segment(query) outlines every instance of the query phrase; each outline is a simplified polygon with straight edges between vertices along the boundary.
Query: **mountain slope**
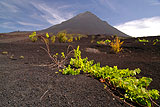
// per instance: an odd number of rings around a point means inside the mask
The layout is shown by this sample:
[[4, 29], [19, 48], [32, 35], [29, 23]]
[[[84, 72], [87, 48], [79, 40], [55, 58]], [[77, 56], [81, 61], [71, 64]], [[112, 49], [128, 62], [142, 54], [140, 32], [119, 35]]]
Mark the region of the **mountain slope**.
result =
[[106, 22], [101, 20], [102, 19], [100, 19], [95, 15], [90, 12], [86, 11], [88, 12], [82, 13], [81, 13], [78, 15], [68, 20], [63, 22], [60, 24], [55, 25], [41, 31], [42, 32], [51, 32], [58, 33], [60, 31], [65, 30], [69, 33], [78, 33], [90, 35], [95, 34], [93, 35], [98, 34], [114, 35], [123, 36], [129, 36], [127, 35], [113, 27]]

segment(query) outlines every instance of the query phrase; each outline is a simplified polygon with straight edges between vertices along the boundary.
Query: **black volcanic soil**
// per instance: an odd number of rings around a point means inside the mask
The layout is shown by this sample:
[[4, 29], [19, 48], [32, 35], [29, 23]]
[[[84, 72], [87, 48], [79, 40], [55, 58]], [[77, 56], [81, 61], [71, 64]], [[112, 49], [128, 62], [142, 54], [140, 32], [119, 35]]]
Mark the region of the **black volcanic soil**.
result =
[[[68, 75], [63, 75], [60, 73], [55, 73], [59, 70], [57, 69], [52, 70], [45, 65], [51, 62], [49, 58], [45, 52], [39, 47], [45, 45], [40, 42], [33, 43], [28, 39], [18, 39], [18, 36], [14, 36], [12, 37], [17, 38], [17, 42], [14, 38], [11, 42], [6, 42], [10, 36], [5, 35], [6, 36], [0, 36], [0, 99], [0, 107], [57, 107], [114, 107], [129, 107], [128, 105], [118, 100], [111, 95], [104, 87], [103, 83], [101, 83], [96, 79], [87, 76], [82, 74], [76, 76]], [[80, 45], [80, 49], [82, 52], [82, 57], [87, 57], [91, 60], [94, 59], [95, 63], [100, 62], [102, 67], [106, 65], [113, 66], [118, 66], [118, 68], [127, 68], [132, 69], [139, 68], [143, 71], [136, 77], [143, 77], [141, 76], [151, 77], [153, 80], [148, 89], [156, 89], [160, 91], [160, 43], [158, 43], [154, 46], [150, 43], [145, 44], [136, 42], [134, 38], [124, 39], [124, 43], [122, 47], [124, 49], [122, 53], [118, 54], [111, 52], [109, 46], [99, 45], [95, 43], [91, 43], [92, 38], [91, 36], [87, 38], [83, 38], [79, 41], [72, 43], [56, 43], [51, 46], [54, 54], [62, 52], [66, 52], [67, 48], [69, 44], [76, 48], [77, 45]], [[95, 36], [95, 41], [103, 39], [105, 38], [100, 36]], [[7, 51], [9, 53], [6, 55], [1, 54], [3, 51]], [[148, 40], [152, 40], [159, 37], [149, 37]], [[155, 101], [160, 105], [160, 100]], [[24, 59], [20, 59], [20, 56], [24, 56]], [[95, 51], [96, 48], [99, 51]]]

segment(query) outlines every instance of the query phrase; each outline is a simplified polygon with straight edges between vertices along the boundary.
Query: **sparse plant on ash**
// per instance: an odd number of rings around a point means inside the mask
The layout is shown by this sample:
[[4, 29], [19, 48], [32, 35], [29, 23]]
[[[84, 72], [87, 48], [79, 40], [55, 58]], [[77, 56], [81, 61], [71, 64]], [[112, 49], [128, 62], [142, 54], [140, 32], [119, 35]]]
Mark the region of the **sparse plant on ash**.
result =
[[[73, 47], [69, 45], [67, 51], [66, 55], [65, 56], [64, 52], [62, 52], [60, 57], [60, 59], [58, 55], [60, 54], [57, 53], [53, 55], [51, 53], [49, 45], [49, 39], [50, 37], [48, 33], [46, 33], [46, 36], [36, 35], [36, 32], [33, 32], [30, 36], [29, 34], [29, 38], [34, 42], [38, 40], [37, 39], [43, 40], [42, 41], [45, 45], [47, 47], [43, 48], [45, 47], [40, 47], [44, 50], [45, 50], [48, 55], [52, 61], [52, 63], [47, 66], [49, 66], [53, 68], [56, 67], [61, 68], [65, 68], [65, 62], [69, 55], [72, 54], [73, 50], [69, 51], [68, 52], [69, 48], [73, 48]], [[52, 43], [56, 42], [55, 41], [55, 36], [52, 36], [51, 39]], [[60, 34], [60, 35], [64, 35], [62, 34], [64, 33]], [[63, 38], [63, 36], [61, 37]], [[63, 39], [61, 40], [63, 41]]]
[[67, 32], [65, 31], [61, 31], [60, 33], [59, 31], [57, 35], [56, 35], [60, 43], [64, 43], [67, 42], [68, 39], [66, 35], [67, 35]]
[[156, 45], [159, 41], [160, 43], [160, 40], [156, 39], [154, 40], [153, 41], [153, 45]]
[[75, 41], [79, 40], [77, 38], [77, 37], [74, 37]]
[[105, 43], [102, 39], [101, 41], [97, 41], [97, 44], [105, 45]]
[[150, 41], [149, 40], [143, 39], [138, 39], [139, 43], [140, 42], [146, 43]]
[[100, 40], [102, 41], [97, 41], [97, 44], [107, 45], [108, 44], [112, 41], [108, 39], [104, 40], [106, 41]]
[[9, 53], [7, 51], [3, 51], [2, 53], [3, 55], [7, 55]]
[[112, 42], [111, 41], [109, 45], [111, 46], [113, 51], [116, 53], [118, 53], [122, 51], [121, 45], [125, 42], [123, 41], [121, 42], [119, 38], [116, 36], [114, 40]]
[[52, 43], [55, 43], [56, 37], [54, 34], [51, 38]]
[[67, 42], [73, 42], [73, 34], [67, 34], [68, 39]]
[[38, 41], [37, 40], [36, 32], [33, 32], [30, 36], [29, 34], [29, 38], [33, 41], [32, 42]]
[[[123, 94], [118, 91], [116, 91], [124, 97], [120, 98], [124, 100], [127, 99], [131, 100], [129, 101], [135, 102], [141, 106], [146, 106], [150, 107], [154, 104], [158, 106], [159, 106], [158, 104], [153, 101], [153, 99], [157, 99], [160, 97], [159, 92], [159, 91], [155, 89], [149, 90], [147, 88], [151, 82], [152, 80], [152, 79], [147, 77], [143, 77], [138, 79], [134, 76], [138, 74], [142, 71], [139, 68], [134, 70], [124, 69], [118, 69], [117, 66], [111, 67], [107, 66], [103, 67], [100, 67], [100, 63], [94, 64], [93, 63], [93, 59], [92, 61], [88, 61], [88, 58], [81, 58], [81, 52], [79, 49], [79, 45], [75, 51], [74, 49], [74, 58], [71, 59], [70, 64], [70, 65], [62, 70], [62, 74], [69, 74], [76, 75], [80, 74], [80, 71], [84, 71], [83, 72], [91, 75], [97, 78], [100, 78], [100, 81], [104, 83], [105, 83], [105, 89], [108, 86], [112, 87], [115, 91], [118, 88], [124, 89], [126, 91]], [[128, 104], [131, 106], [133, 105]]]

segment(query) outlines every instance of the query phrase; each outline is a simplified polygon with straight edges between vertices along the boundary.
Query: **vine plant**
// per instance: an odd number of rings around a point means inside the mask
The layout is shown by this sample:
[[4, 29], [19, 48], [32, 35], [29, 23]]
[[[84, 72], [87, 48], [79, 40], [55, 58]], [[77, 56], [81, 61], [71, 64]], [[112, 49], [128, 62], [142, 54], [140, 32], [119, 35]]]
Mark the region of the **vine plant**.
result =
[[[49, 44], [50, 37], [48, 33], [46, 33], [46, 36], [36, 35], [36, 32], [33, 32], [29, 37], [33, 42], [37, 41], [39, 38], [45, 44], [46, 48], [42, 47], [41, 48], [46, 51], [53, 63], [52, 63], [48, 66], [54, 67], [58, 67], [62, 73], [63, 74], [67, 74], [78, 75], [82, 71], [87, 74], [91, 75], [97, 78], [98, 78], [103, 82], [114, 89], [120, 88], [125, 90], [125, 92], [122, 99], [129, 99], [134, 102], [135, 102], [140, 105], [151, 107], [153, 104], [153, 103], [159, 106], [158, 104], [157, 104], [152, 100], [160, 98], [159, 91], [155, 89], [149, 90], [147, 88], [151, 82], [153, 80], [152, 79], [147, 77], [143, 77], [138, 79], [134, 76], [142, 71], [139, 68], [134, 70], [124, 69], [118, 69], [117, 66], [111, 67], [107, 66], [103, 67], [100, 66], [100, 63], [94, 64], [94, 60], [88, 61], [88, 58], [81, 58], [81, 51], [79, 50], [79, 46], [75, 49], [71, 51], [68, 51], [71, 46], [68, 46], [67, 52], [66, 56], [63, 51], [61, 54], [61, 60], [58, 60], [58, 53], [53, 55], [51, 55]], [[70, 63], [67, 68], [65, 65], [65, 62], [69, 55], [73, 53], [74, 51], [74, 58], [71, 58]], [[55, 37], [53, 35], [51, 38], [52, 43], [56, 42], [55, 41]], [[117, 38], [117, 42], [116, 40], [114, 41], [121, 44], [124, 42], [120, 42]]]
[[[69, 55], [71, 55], [73, 52], [73, 47], [70, 45], [69, 45], [67, 50], [67, 54], [65, 56], [64, 52], [61, 52], [61, 57], [60, 55], [61, 58], [58, 57], [58, 53], [57, 53], [53, 55], [52, 55], [50, 50], [49, 41], [51, 40], [53, 44], [55, 42], [55, 38], [57, 38], [53, 35], [51, 38], [47, 32], [46, 35], [47, 36], [37, 35], [36, 36], [36, 32], [33, 32], [30, 36], [29, 34], [29, 38], [34, 42], [35, 42], [39, 39], [45, 44], [45, 48], [43, 47], [41, 47], [48, 55], [52, 61], [52, 63], [47, 66], [53, 67], [51, 68], [58, 67], [60, 69], [61, 68], [65, 68], [65, 62]], [[72, 49], [70, 52], [69, 49], [72, 48]]]
[[61, 70], [62, 74], [69, 74], [76, 75], [80, 74], [80, 71], [83, 71], [83, 73], [86, 73], [100, 79], [101, 82], [103, 82], [114, 89], [120, 88], [125, 90], [125, 93], [123, 94], [123, 98], [120, 99], [128, 99], [142, 106], [146, 106], [150, 107], [154, 104], [153, 103], [159, 106], [159, 105], [154, 102], [153, 99], [157, 99], [160, 97], [159, 92], [157, 89], [147, 90], [147, 88], [151, 82], [152, 80], [152, 79], [147, 77], [143, 77], [138, 79], [134, 76], [142, 71], [138, 68], [134, 70], [124, 69], [118, 69], [117, 66], [111, 67], [107, 66], [103, 67], [100, 67], [100, 63], [94, 64], [93, 65], [94, 61], [92, 60], [90, 61], [89, 62], [87, 57], [82, 59], [81, 56], [81, 52], [79, 49], [79, 45], [76, 50], [75, 48], [74, 51], [74, 58], [71, 58], [69, 66]]

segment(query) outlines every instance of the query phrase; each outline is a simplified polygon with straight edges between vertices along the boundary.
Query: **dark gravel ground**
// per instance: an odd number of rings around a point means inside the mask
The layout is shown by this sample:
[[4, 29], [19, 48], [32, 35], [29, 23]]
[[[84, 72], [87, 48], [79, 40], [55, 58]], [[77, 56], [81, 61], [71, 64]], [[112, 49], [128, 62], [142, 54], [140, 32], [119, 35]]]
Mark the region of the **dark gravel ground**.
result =
[[[69, 75], [62, 75], [61, 73], [57, 73], [58, 69], [53, 70], [49, 68], [45, 65], [51, 62], [49, 58], [45, 52], [39, 47], [44, 45], [40, 42], [33, 43], [28, 39], [17, 41], [14, 40], [13, 42], [0, 42], [0, 103], [0, 107], [54, 107], [110, 107], [129, 107], [128, 105], [117, 99], [110, 93], [105, 89], [103, 83], [100, 83], [98, 80], [83, 74], [75, 76]], [[91, 43], [92, 37], [87, 38], [83, 38], [79, 41], [72, 43], [56, 43], [51, 46], [53, 53], [66, 52], [68, 44], [76, 48], [77, 45], [80, 45], [80, 49], [82, 52], [82, 57], [87, 57], [91, 60], [94, 59], [95, 63], [100, 62], [102, 67], [106, 65], [113, 66], [118, 66], [118, 68], [127, 68], [132, 69], [139, 68], [143, 71], [136, 77], [143, 77], [141, 76], [151, 77], [153, 80], [148, 89], [156, 89], [160, 91], [160, 43], [158, 43], [154, 46], [150, 43], [145, 44], [136, 42], [134, 38], [124, 39], [123, 47], [124, 51], [119, 54], [115, 54], [110, 51], [110, 46], [98, 45], [95, 43]], [[95, 36], [95, 40], [105, 39], [104, 37], [102, 38], [99, 36]], [[6, 55], [1, 54], [3, 51], [7, 51], [9, 53]], [[148, 40], [152, 40], [159, 37], [149, 37]], [[8, 39], [6, 34], [5, 39], [2, 37], [4, 41]], [[155, 101], [160, 105], [160, 100]], [[24, 56], [24, 59], [21, 59], [20, 56]], [[99, 52], [95, 51], [96, 48]], [[15, 38], [19, 38], [16, 35]], [[86, 49], [89, 48], [89, 50]]]

